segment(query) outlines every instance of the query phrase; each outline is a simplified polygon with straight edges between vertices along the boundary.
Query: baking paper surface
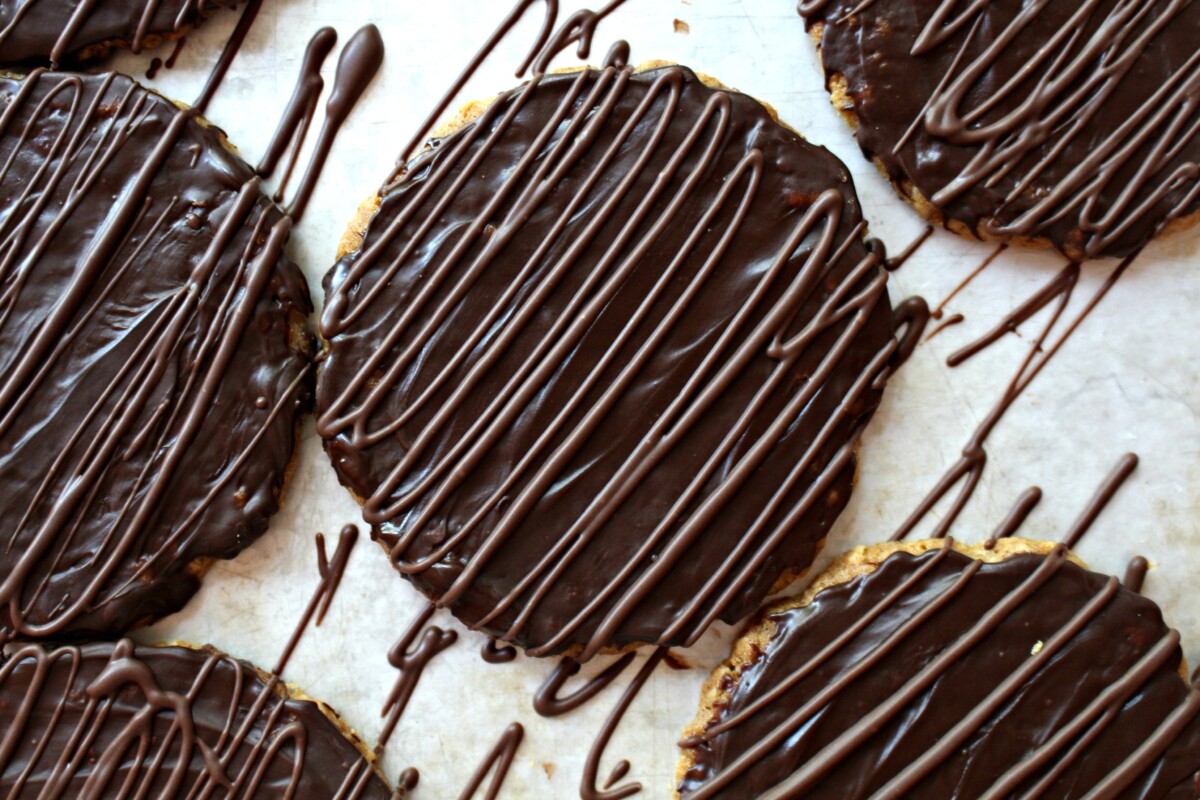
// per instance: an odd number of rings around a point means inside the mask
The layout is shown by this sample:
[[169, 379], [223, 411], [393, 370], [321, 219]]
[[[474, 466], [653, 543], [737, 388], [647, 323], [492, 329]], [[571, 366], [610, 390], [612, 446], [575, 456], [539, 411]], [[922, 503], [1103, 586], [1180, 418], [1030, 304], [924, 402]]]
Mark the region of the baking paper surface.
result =
[[[1200, 608], [1192, 601], [1200, 552], [1200, 426], [1196, 425], [1200, 383], [1200, 233], [1190, 232], [1150, 246], [1009, 412], [987, 443], [988, 463], [981, 485], [952, 533], [967, 542], [986, 538], [1023, 489], [1038, 484], [1046, 495], [1022, 531], [1032, 538], [1059, 539], [1117, 459], [1132, 450], [1142, 464], [1077, 550], [1094, 569], [1121, 574], [1130, 557], [1143, 553], [1153, 564], [1144, 591], [1163, 606], [1168, 622], [1181, 630], [1190, 662], [1200, 661]], [[383, 70], [338, 140], [327, 171], [290, 247], [321, 305], [320, 281], [359, 202], [374, 191], [396, 162], [399, 149], [510, 7], [508, 0], [270, 0], [208, 113], [252, 163], [261, 156], [292, 88], [308, 39], [321, 25], [335, 26], [343, 43], [361, 24], [377, 23], [389, 48]], [[923, 344], [892, 382], [862, 445], [858, 487], [817, 568], [846, 547], [885, 540], [958, 456], [973, 430], [999, 397], [1046, 318], [1045, 312], [959, 368], [947, 368], [945, 356], [990, 328], [1064, 265], [1059, 255], [1009, 250], [947, 305], [946, 314], [962, 313], [966, 320]], [[615, 37], [631, 41], [634, 63], [656, 59], [680, 62], [771, 104], [788, 124], [841, 157], [853, 174], [873, 234], [897, 253], [925, 227], [861, 154], [849, 131], [830, 107], [815, 53], [790, 0], [630, 0], [600, 26], [591, 60], [599, 60]], [[420, 768], [419, 798], [456, 797], [507, 724], [519, 720], [527, 730], [501, 798], [576, 798], [586, 752], [634, 669], [577, 712], [542, 720], [530, 700], [554, 662], [521, 657], [507, 665], [488, 665], [478, 656], [482, 639], [440, 612], [434, 622], [459, 631], [460, 641], [430, 664], [386, 752], [385, 767], [391, 781], [408, 765]], [[314, 532], [334, 538], [345, 523], [359, 521], [359, 508], [339, 485], [310, 423], [284, 506], [265, 537], [236, 560], [213, 567], [200, 594], [180, 613], [136, 635], [141, 641], [181, 640], [210, 643], [265, 667], [275, 662], [317, 581]], [[363, 536], [325, 623], [307, 634], [284, 677], [330, 704], [372, 745], [383, 725], [379, 710], [395, 678], [386, 652], [424, 603], [392, 569], [383, 553]], [[600, 767], [601, 784], [616, 761], [627, 757], [645, 798], [670, 797], [680, 731], [695, 713], [700, 683], [725, 654], [737, 630], [718, 625], [695, 649], [678, 653], [691, 670], [659, 669], [625, 718]], [[995, 249], [939, 230], [890, 282], [893, 302], [917, 293], [937, 304]], [[235, 18], [223, 12], [190, 36], [177, 65], [148, 83], [181, 101], [195, 97]], [[542, 14], [540, 4], [460, 96], [461, 102], [509, 89]], [[1073, 317], [1113, 270], [1114, 261], [1087, 265], [1065, 316]], [[140, 78], [157, 53], [117, 58], [118, 67]], [[584, 4], [564, 1], [560, 20]], [[336, 58], [324, 70], [331, 84]], [[583, 675], [609, 662], [602, 656]]]

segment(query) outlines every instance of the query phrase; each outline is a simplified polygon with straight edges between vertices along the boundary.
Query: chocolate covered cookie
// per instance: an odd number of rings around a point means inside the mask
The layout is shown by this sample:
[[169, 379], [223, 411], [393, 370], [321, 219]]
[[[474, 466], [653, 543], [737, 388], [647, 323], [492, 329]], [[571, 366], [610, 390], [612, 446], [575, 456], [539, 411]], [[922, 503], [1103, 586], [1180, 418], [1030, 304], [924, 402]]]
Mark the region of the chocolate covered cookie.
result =
[[157, 46], [165, 39], [177, 39], [205, 16], [220, 7], [231, 8], [237, 5], [237, 0], [0, 0], [0, 64], [62, 63], [70, 59], [84, 60], [105, 54], [114, 47], [129, 47], [136, 52]]
[[310, 401], [311, 339], [304, 320], [311, 308], [305, 280], [283, 253], [291, 223], [260, 190], [258, 177], [226, 145], [221, 131], [125, 76], [36, 72], [25, 78], [0, 78], [0, 456], [0, 637], [56, 638], [116, 634], [180, 608], [196, 590], [203, 569], [212, 559], [233, 557], [263, 533], [280, 497], [293, 455], [298, 421]]
[[1157, 235], [1193, 225], [1200, 216], [1200, 5], [1184, 0], [1065, 0], [1030, 3], [1014, 0], [962, 4], [938, 0], [802, 0], [800, 10], [819, 45], [827, 83], [836, 107], [850, 123], [864, 152], [924, 216], [955, 231], [980, 238], [1055, 247], [1073, 259], [1131, 255]]
[[779, 123], [761, 103], [672, 65], [638, 71], [612, 67], [539, 77], [485, 104], [475, 104], [365, 205], [342, 244], [340, 260], [327, 276], [321, 332], [327, 344], [318, 384], [318, 427], [341, 480], [364, 505], [364, 516], [400, 571], [424, 593], [469, 625], [540, 655], [569, 651], [586, 659], [603, 648], [692, 642], [714, 619], [742, 619], [775, 585], [807, 567], [852, 490], [858, 435], [878, 404], [897, 349], [884, 272], [862, 239], [865, 226], [848, 172], [836, 158]]
[[6, 797], [31, 798], [69, 797], [88, 798], [194, 797], [388, 799], [392, 794], [364, 746], [331, 709], [246, 663], [215, 651], [178, 647], [145, 647], [126, 641], [49, 649], [37, 644], [10, 645], [0, 671], [0, 792]]
[[1061, 545], [1002, 538], [992, 550], [940, 540], [859, 548], [837, 559], [804, 595], [767, 608], [734, 646], [732, 657], [704, 685], [700, 715], [685, 733], [678, 796], [692, 800], [712, 798], [1027, 798], [1196, 798], [1200, 776], [1200, 690], [1187, 685], [1178, 633], [1166, 627], [1158, 607], [1113, 579], [1087, 570]]

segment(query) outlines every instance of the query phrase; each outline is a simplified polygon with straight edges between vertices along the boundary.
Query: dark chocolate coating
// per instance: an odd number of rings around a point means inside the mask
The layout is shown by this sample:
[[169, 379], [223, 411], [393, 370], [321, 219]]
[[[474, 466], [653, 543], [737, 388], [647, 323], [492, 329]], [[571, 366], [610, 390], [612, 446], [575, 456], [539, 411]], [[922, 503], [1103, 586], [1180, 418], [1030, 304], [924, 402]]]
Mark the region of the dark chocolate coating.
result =
[[251, 665], [220, 653], [177, 647], [145, 647], [124, 641], [47, 650], [38, 645], [10, 645], [12, 655], [0, 673], [0, 773], [0, 793], [24, 798], [243, 797], [266, 798], [390, 798], [390, 790], [338, 727], [313, 701], [287, 698], [277, 678], [264, 679]]
[[59, 62], [93, 45], [122, 42], [139, 51], [147, 36], [182, 32], [217, 6], [233, 7], [237, 0], [0, 0], [0, 64], [10, 64]]
[[480, 119], [438, 142], [384, 191], [361, 250], [344, 257], [327, 276], [322, 335], [329, 341], [318, 384], [319, 428], [342, 482], [365, 502], [365, 518], [415, 585], [470, 625], [541, 655], [584, 644], [583, 658], [608, 645], [693, 640], [714, 615], [733, 622], [752, 611], [786, 568], [806, 568], [851, 493], [857, 433], [877, 406], [896, 346], [883, 272], [862, 243], [862, 218], [849, 176], [835, 157], [777, 123], [759, 103], [744, 95], [709, 88], [684, 67], [638, 72], [610, 69], [546, 77], [501, 96]]
[[1138, 2], [1067, 0], [1034, 4], [1013, 0], [966, 4], [940, 0], [812, 0], [800, 4], [809, 24], [824, 23], [820, 44], [826, 77], [842, 74], [858, 125], [855, 135], [867, 157], [878, 159], [895, 184], [914, 186], [947, 218], [1000, 238], [1045, 239], [1072, 257], [1129, 256], [1171, 221], [1200, 212], [1200, 6], [1188, 0], [1146, 0]]
[[[973, 560], [957, 552], [935, 549], [916, 557], [902, 552], [887, 558], [875, 572], [820, 592], [809, 606], [766, 613], [775, 630], [769, 642], [737, 679], [727, 679], [710, 725], [711, 740], [694, 744], [695, 763], [682, 781], [681, 796], [725, 799], [788, 796], [847, 799], [872, 797], [947, 798], [1022, 797], [1046, 778], [1039, 797], [1195, 798], [1200, 767], [1200, 690], [1190, 689], [1180, 675], [1181, 654], [1177, 634], [1167, 628], [1156, 605], [1108, 578], [1067, 562], [1060, 551], [1049, 556], [1021, 555], [974, 569]], [[901, 696], [901, 687], [946, 653], [951, 658], [924, 690], [910, 695], [858, 741], [851, 740], [868, 716]], [[712, 779], [771, 736], [787, 730], [787, 739], [749, 759], [727, 787], [713, 791]], [[1125, 760], [1175, 721], [1183, 727], [1151, 750], [1145, 765], [1130, 767]], [[1115, 696], [1094, 706], [1084, 725], [1047, 754], [1037, 751], [1083, 717], [1084, 710], [1116, 686]], [[803, 769], [814, 770], [813, 782], [796, 787], [797, 795], [766, 793]], [[997, 788], [1000, 777], [1024, 764], [1031, 772], [1004, 790]], [[811, 700], [820, 709], [786, 727], [784, 722]], [[931, 757], [906, 786], [888, 782]], [[1017, 603], [988, 628], [986, 619], [1008, 599]], [[756, 711], [744, 712], [774, 689], [783, 691]], [[918, 624], [889, 646], [887, 638], [915, 620]], [[1148, 671], [1135, 681], [1126, 677], [1140, 660]], [[846, 642], [834, 642], [860, 621], [866, 624]], [[825, 749], [836, 742], [850, 745], [838, 758]], [[803, 668], [811, 671], [787, 688], [782, 684]], [[713, 729], [740, 714], [742, 722], [722, 731]], [[1106, 780], [1112, 793], [1088, 794]], [[932, 760], [939, 744], [948, 750]], [[1068, 629], [1065, 644], [1054, 640]], [[1012, 676], [1014, 687], [1000, 688]], [[966, 721], [982, 708], [980, 719]]]
[[310, 337], [301, 319], [311, 308], [305, 280], [281, 251], [290, 224], [260, 190], [252, 170], [223, 144], [221, 133], [124, 76], [33, 72], [27, 79], [0, 82], [4, 113], [0, 125], [0, 233], [5, 247], [0, 260], [0, 480], [5, 499], [0, 506], [0, 631], [36, 638], [112, 635], [179, 609], [199, 586], [190, 562], [236, 555], [265, 531], [293, 454], [298, 420], [311, 401]]

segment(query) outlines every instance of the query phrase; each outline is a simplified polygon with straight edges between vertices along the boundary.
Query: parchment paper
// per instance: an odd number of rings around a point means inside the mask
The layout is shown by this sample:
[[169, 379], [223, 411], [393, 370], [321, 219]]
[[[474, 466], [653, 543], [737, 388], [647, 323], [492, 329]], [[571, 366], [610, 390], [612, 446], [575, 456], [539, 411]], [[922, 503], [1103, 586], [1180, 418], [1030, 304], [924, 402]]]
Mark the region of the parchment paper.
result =
[[[1142, 465], [1078, 549], [1094, 568], [1120, 574], [1131, 555], [1145, 554], [1154, 564], [1145, 588], [1182, 632], [1192, 663], [1200, 659], [1200, 611], [1194, 601], [1194, 571], [1200, 560], [1200, 428], [1197, 424], [1200, 314], [1200, 234], [1191, 232], [1151, 246], [1011, 410], [988, 442], [989, 462], [980, 488], [954, 532], [964, 541], [985, 538], [1025, 487], [1039, 484], [1046, 496], [1025, 527], [1028, 537], [1059, 538], [1121, 453], [1138, 452]], [[307, 40], [320, 25], [334, 25], [344, 42], [362, 23], [379, 24], [389, 49], [383, 71], [337, 142], [327, 173], [290, 247], [321, 303], [319, 284], [354, 208], [384, 179], [403, 143], [510, 6], [509, 0], [270, 0], [209, 113], [253, 163], [261, 155], [290, 92]], [[892, 383], [864, 442], [858, 488], [825, 553], [886, 539], [957, 456], [975, 426], [997, 400], [1043, 322], [1043, 314], [957, 370], [945, 367], [946, 355], [992, 326], [1063, 266], [1057, 255], [1008, 251], [946, 307], [967, 318], [921, 347]], [[828, 103], [815, 53], [789, 0], [631, 0], [601, 25], [592, 59], [598, 60], [616, 36], [631, 41], [634, 62], [657, 59], [682, 62], [772, 104], [786, 122], [839, 155], [851, 169], [874, 234], [898, 251], [925, 227], [866, 160]], [[421, 769], [417, 798], [455, 798], [508, 722], [521, 721], [527, 732], [501, 797], [576, 798], [585, 752], [633, 670], [584, 708], [559, 719], [543, 720], [532, 711], [531, 695], [554, 664], [524, 657], [508, 665], [487, 665], [478, 655], [481, 639], [440, 612], [435, 622], [460, 630], [460, 641], [430, 665], [386, 753], [385, 768], [393, 781], [406, 765]], [[335, 536], [343, 525], [359, 519], [359, 509], [337, 482], [310, 424], [284, 506], [265, 537], [237, 560], [212, 568], [201, 592], [183, 612], [137, 634], [140, 640], [208, 642], [266, 667], [274, 663], [317, 580], [313, 533]], [[395, 677], [385, 653], [423, 604], [364, 535], [325, 625], [307, 635], [284, 677], [331, 704], [372, 744], [381, 728], [380, 708]], [[726, 652], [734, 631], [720, 626], [683, 657], [692, 670], [660, 669], [631, 709], [603, 759], [601, 781], [618, 759], [628, 758], [647, 798], [670, 797], [678, 733], [695, 712], [699, 684]], [[935, 305], [994, 249], [939, 231], [891, 281], [893, 300], [920, 293]], [[184, 101], [195, 96], [235, 17], [222, 13], [190, 37], [175, 69], [163, 71], [151, 84]], [[463, 102], [509, 88], [541, 12], [539, 7], [463, 93]], [[1067, 315], [1077, 314], [1115, 265], [1106, 261], [1087, 266]], [[140, 77], [151, 56], [118, 58], [118, 67]], [[583, 3], [564, 1], [563, 18]], [[601, 656], [585, 676], [609, 661]]]

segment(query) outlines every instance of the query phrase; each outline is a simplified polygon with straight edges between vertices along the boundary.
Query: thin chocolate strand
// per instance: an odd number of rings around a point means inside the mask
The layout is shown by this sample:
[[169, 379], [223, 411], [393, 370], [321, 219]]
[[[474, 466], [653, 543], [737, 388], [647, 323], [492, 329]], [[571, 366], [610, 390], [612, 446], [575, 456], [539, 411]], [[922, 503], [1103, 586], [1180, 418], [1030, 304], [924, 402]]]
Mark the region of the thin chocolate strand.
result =
[[578, 661], [570, 657], [561, 658], [536, 692], [533, 701], [534, 708], [539, 715], [548, 718], [562, 715], [579, 708], [619, 677], [636, 656], [633, 652], [624, 654], [597, 674], [586, 681], [583, 686], [564, 697], [557, 696], [568, 679], [578, 673], [581, 668]]
[[524, 737], [524, 727], [514, 722], [507, 727], [495, 745], [475, 772], [458, 800], [471, 800], [489, 774], [493, 776], [483, 800], [494, 800], [498, 796], [516, 753]]
[[1027, 489], [1019, 496], [1007, 516], [1002, 520], [984, 546], [989, 550], [994, 548], [999, 539], [1013, 537], [1027, 519], [1030, 514], [1042, 499], [1042, 490], [1035, 486]]
[[1063, 538], [1063, 543], [1068, 547], [1074, 549], [1104, 509], [1112, 500], [1121, 487], [1137, 467], [1139, 460], [1135, 453], [1127, 453], [1121, 457]]
[[491, 664], [496, 664], [509, 663], [515, 660], [517, 655], [517, 651], [514, 647], [506, 645], [500, 645], [493, 637], [487, 637], [481, 647], [481, 656], [484, 661]]
[[[1065, 311], [1075, 284], [1078, 266], [1070, 265], [1050, 282], [1059, 291], [1058, 300], [1045, 324], [996, 404], [976, 429], [963, 451], [959, 461], [952, 465], [891, 538], [896, 542], [907, 537], [949, 491], [961, 483], [961, 488], [950, 509], [934, 529], [933, 538], [945, 537], [971, 498], [986, 465], [987, 457], [985, 446], [990, 434], [1025, 390], [1105, 297], [1136, 258], [1136, 252], [1119, 263], [1079, 312], [1067, 322], [1062, 332], [1052, 344], [1047, 345], [1047, 340]], [[1035, 297], [1041, 303], [1043, 293], [1039, 292]], [[1028, 309], [1031, 304], [1027, 302], [1022, 308]]]
[[281, 654], [272, 674], [278, 676], [283, 674], [303, 634], [314, 619], [319, 627], [343, 577], [350, 555], [358, 539], [358, 528], [349, 524], [342, 529], [332, 561], [328, 560], [323, 533], [316, 533], [316, 542], [320, 580], [292, 636]]
[[601, 728], [589, 751], [584, 767], [580, 788], [581, 800], [620, 800], [640, 792], [643, 786], [636, 782], [613, 789], [609, 788], [615, 780], [619, 780], [629, 768], [625, 761], [625, 770], [618, 774], [615, 770], [603, 791], [596, 789], [600, 763], [608, 744], [628, 709], [666, 654], [667, 648], [660, 647], [651, 654], [627, 687], [618, 702]]

